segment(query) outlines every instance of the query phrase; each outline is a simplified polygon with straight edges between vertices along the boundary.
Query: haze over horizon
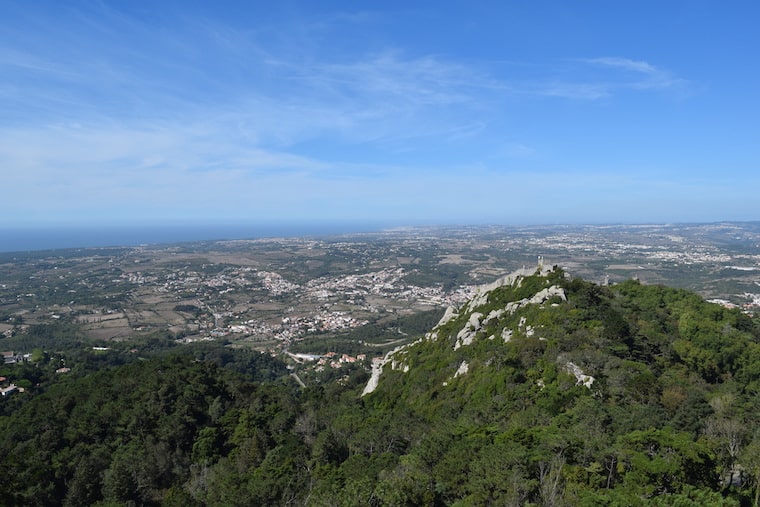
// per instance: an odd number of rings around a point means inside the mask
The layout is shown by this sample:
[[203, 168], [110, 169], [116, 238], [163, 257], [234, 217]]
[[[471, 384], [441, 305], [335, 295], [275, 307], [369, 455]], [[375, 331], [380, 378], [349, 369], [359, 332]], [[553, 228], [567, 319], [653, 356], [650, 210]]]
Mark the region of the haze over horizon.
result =
[[287, 1], [270, 4], [243, 2], [41, 2], [0, 4], [0, 163], [5, 181], [0, 227], [28, 228], [150, 224], [231, 223], [281, 224], [362, 223], [398, 225], [716, 222], [758, 220], [756, 197], [760, 188], [759, 69], [755, 64], [760, 6], [753, 2], [559, 2], [323, 2]]

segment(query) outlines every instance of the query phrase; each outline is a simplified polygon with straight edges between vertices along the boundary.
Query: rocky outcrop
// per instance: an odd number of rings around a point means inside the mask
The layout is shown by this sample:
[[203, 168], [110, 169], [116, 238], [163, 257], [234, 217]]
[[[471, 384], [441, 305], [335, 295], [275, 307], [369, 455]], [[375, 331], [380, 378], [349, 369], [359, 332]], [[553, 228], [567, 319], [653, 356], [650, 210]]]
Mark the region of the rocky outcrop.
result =
[[397, 347], [390, 351], [382, 358], [376, 358], [372, 360], [371, 374], [370, 378], [361, 395], [363, 396], [372, 392], [376, 389], [379, 384], [379, 380], [383, 370], [383, 368], [391, 359], [394, 354], [406, 347], [406, 345]]
[[458, 368], [454, 375], [454, 378], [466, 374], [469, 370], [469, 365], [466, 361], [462, 361], [462, 362]]
[[[551, 299], [557, 297], [566, 302], [566, 295], [563, 288], [553, 285], [541, 290], [531, 297], [508, 303], [503, 309], [492, 310], [484, 319], [481, 312], [473, 312], [464, 327], [457, 335], [454, 346], [454, 350], [473, 343], [478, 331], [484, 326], [488, 325], [505, 315], [510, 315], [522, 307], [528, 305], [542, 304]], [[535, 334], [535, 329], [526, 323], [524, 316], [519, 322], [519, 329], [525, 336], [530, 337]], [[522, 280], [521, 276], [514, 274], [499, 280], [510, 280], [518, 285]], [[513, 330], [503, 329], [502, 337], [506, 343], [511, 339]], [[488, 293], [483, 293], [483, 304], [487, 303]], [[473, 301], [468, 306], [473, 309], [477, 308]], [[503, 283], [495, 287], [502, 287]], [[493, 339], [493, 335], [488, 338]]]
[[475, 295], [468, 305], [470, 309], [475, 309], [487, 303], [488, 295], [490, 292], [500, 287], [510, 285], [519, 287], [523, 277], [537, 274], [544, 276], [551, 272], [552, 268], [547, 268], [540, 264], [537, 268], [532, 270], [524, 268], [515, 271], [499, 278], [493, 282], [480, 286], [477, 290]]
[[564, 291], [561, 287], [555, 286], [551, 286], [540, 291], [530, 298], [525, 298], [518, 301], [508, 303], [505, 308], [505, 313], [512, 314], [517, 310], [522, 307], [529, 304], [541, 304], [554, 297], [559, 297], [562, 301], [566, 301], [566, 296]]
[[456, 308], [452, 306], [448, 306], [443, 316], [434, 328], [439, 328], [450, 321], [458, 317], [458, 313]]
[[565, 367], [566, 371], [574, 375], [577, 381], [576, 385], [584, 385], [586, 388], [591, 389], [591, 386], [595, 380], [594, 376], [587, 375], [583, 372], [579, 366], [572, 362], [566, 362]]
[[503, 315], [507, 312], [503, 309], [498, 309], [500, 310], [494, 310], [489, 313], [483, 321], [483, 324], [486, 325], [490, 324], [492, 321], [497, 320]]
[[483, 314], [475, 311], [470, 317], [464, 327], [457, 335], [457, 339], [454, 346], [454, 351], [465, 345], [470, 345], [473, 341], [477, 333], [481, 328], [481, 322], [480, 320], [483, 316]]
[[[453, 349], [458, 350], [462, 347], [471, 345], [484, 327], [494, 324], [505, 315], [512, 314], [524, 305], [543, 304], [548, 300], [557, 297], [566, 302], [566, 295], [561, 287], [554, 285], [541, 290], [531, 297], [507, 303], [505, 307], [493, 310], [486, 315], [477, 310], [488, 302], [489, 294], [497, 288], [509, 285], [516, 287], [520, 287], [525, 277], [533, 275], [547, 276], [552, 270], [540, 264], [536, 269], [522, 269], [501, 277], [493, 282], [479, 287], [473, 299], [460, 309], [449, 306], [438, 323], [423, 339], [428, 340], [439, 340], [439, 331], [442, 327], [463, 315], [469, 315], [463, 327], [457, 333]], [[373, 361], [370, 379], [362, 392], [362, 396], [373, 392], [377, 387], [384, 368], [389, 362], [393, 370], [409, 371], [409, 366], [403, 359], [405, 349], [415, 344], [409, 344], [395, 349], [387, 353], [384, 358]], [[528, 337], [535, 335], [535, 329], [522, 318], [516, 330]], [[515, 330], [504, 328], [501, 332], [501, 338], [505, 343], [510, 341]], [[462, 361], [453, 378], [467, 373], [469, 367], [466, 361]], [[488, 339], [494, 340], [496, 335], [489, 335]]]

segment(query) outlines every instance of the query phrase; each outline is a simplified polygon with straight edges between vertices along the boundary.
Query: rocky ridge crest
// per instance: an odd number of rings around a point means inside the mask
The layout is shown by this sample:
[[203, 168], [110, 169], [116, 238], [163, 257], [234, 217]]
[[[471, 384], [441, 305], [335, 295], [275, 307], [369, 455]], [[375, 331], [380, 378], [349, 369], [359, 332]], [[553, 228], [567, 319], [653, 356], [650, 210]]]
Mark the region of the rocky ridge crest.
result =
[[[389, 352], [382, 358], [373, 360], [371, 376], [363, 391], [362, 396], [372, 393], [378, 388], [383, 371], [386, 367], [406, 373], [411, 367], [407, 358], [408, 354], [418, 344], [424, 341], [449, 340], [454, 351], [473, 345], [478, 339], [495, 340], [497, 335], [493, 330], [500, 329], [498, 335], [506, 344], [516, 333], [542, 340], [540, 329], [529, 323], [525, 317], [521, 317], [516, 325], [500, 324], [505, 318], [513, 315], [520, 309], [530, 305], [545, 305], [567, 300], [564, 289], [552, 280], [552, 275], [556, 276], [560, 273], [563, 278], [568, 275], [554, 267], [545, 267], [540, 259], [538, 266], [533, 270], [524, 268], [503, 276], [492, 282], [479, 287], [474, 297], [459, 308], [450, 306], [433, 329], [423, 337], [409, 344], [400, 346]], [[535, 285], [536, 279], [540, 280], [541, 287], [527, 296], [500, 304], [499, 291], [506, 288], [511, 290], [528, 289], [524, 284], [529, 277]], [[569, 371], [573, 373], [580, 383], [589, 386], [593, 379], [580, 372], [577, 366], [562, 365]], [[469, 370], [469, 363], [463, 358], [451, 379], [465, 375]]]

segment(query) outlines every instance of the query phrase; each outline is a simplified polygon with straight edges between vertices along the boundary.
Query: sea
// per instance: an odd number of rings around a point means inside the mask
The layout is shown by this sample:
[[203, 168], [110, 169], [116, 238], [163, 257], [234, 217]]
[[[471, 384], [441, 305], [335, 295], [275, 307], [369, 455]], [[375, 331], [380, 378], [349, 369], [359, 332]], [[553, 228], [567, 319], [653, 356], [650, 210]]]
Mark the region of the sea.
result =
[[0, 228], [0, 252], [15, 252], [96, 247], [113, 247], [179, 243], [201, 241], [250, 239], [278, 237], [319, 237], [354, 233], [377, 232], [389, 226], [384, 224], [320, 223], [321, 224], [235, 225], [179, 225], [111, 226], [23, 228]]

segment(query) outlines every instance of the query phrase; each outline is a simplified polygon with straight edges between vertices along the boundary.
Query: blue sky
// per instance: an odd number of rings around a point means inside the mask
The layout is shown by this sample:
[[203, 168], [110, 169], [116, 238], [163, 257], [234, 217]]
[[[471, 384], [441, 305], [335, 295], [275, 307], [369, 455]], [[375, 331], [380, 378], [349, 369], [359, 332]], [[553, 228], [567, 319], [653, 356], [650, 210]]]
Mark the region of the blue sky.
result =
[[13, 227], [161, 223], [306, 223], [343, 221], [396, 224], [472, 224], [621, 223], [759, 220], [760, 146], [760, 4], [752, 1], [599, 1], [399, 2], [389, 1], [174, 2], [42, 1], [0, 3], [0, 168], [4, 181], [0, 225]]

